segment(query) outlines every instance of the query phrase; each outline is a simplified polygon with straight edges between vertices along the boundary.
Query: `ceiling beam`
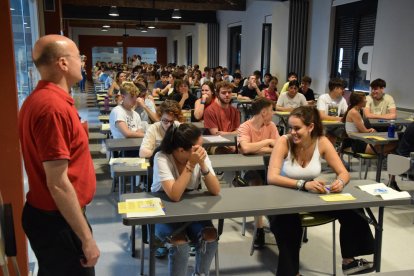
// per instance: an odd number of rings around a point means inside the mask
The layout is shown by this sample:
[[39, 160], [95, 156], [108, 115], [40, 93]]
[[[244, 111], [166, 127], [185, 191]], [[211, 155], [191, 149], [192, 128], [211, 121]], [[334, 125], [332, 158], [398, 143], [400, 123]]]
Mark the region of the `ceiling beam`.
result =
[[62, 5], [89, 6], [105, 6], [109, 7], [115, 5], [118, 7], [134, 8], [147, 9], [170, 9], [191, 10], [198, 11], [205, 10], [203, 11], [231, 10], [244, 11], [246, 8], [246, 0], [190, 0], [182, 1], [168, 0], [164, 1], [160, 0], [157, 1], [153, 0], [116, 0], [118, 1], [110, 0], [62, 0]]

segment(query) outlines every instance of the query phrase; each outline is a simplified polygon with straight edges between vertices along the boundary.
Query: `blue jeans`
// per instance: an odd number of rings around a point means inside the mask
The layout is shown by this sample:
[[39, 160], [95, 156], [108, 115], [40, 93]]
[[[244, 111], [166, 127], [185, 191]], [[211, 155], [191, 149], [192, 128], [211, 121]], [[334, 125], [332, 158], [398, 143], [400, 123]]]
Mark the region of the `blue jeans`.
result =
[[[177, 245], [171, 244], [170, 241], [173, 234], [184, 233], [186, 236], [188, 241], [196, 245], [196, 256], [195, 275], [209, 275], [209, 270], [217, 249], [218, 244], [217, 239], [210, 241], [205, 241], [202, 237], [203, 230], [207, 228], [213, 228], [212, 221], [199, 221], [197, 222], [192, 222], [183, 229], [182, 228], [187, 223], [156, 224], [155, 227], [155, 234], [158, 239], [167, 243], [169, 264], [169, 275], [176, 276], [185, 276], [187, 272], [188, 261], [189, 257], [190, 246], [188, 242], [183, 244]], [[178, 229], [181, 229], [178, 233]]]

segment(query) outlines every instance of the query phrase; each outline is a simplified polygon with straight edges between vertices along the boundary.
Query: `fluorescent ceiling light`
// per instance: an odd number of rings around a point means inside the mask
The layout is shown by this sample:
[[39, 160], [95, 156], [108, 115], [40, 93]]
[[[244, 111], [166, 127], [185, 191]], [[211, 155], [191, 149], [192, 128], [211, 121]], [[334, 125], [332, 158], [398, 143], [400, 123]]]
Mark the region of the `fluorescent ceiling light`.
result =
[[147, 29], [153, 29], [157, 28], [153, 25], [151, 25], [147, 27], [149, 28]]
[[103, 25], [102, 28], [110, 28], [110, 25]]
[[141, 31], [142, 33], [146, 33], [149, 32], [145, 29], [142, 29]]
[[111, 6], [110, 10], [109, 11], [109, 16], [119, 16], [119, 13], [116, 6]]
[[107, 32], [109, 30], [106, 28], [102, 28], [101, 31], [103, 32]]
[[175, 19], [179, 19], [183, 18], [181, 16], [180, 10], [178, 9], [174, 9], [172, 14], [172, 18]]

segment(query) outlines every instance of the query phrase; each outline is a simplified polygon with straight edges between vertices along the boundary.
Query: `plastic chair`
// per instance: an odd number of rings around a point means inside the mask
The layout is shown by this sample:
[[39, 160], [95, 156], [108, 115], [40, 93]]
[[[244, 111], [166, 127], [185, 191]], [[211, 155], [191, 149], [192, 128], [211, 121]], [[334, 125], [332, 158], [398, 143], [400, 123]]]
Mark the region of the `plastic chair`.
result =
[[368, 170], [371, 164], [371, 160], [376, 159], [377, 159], [377, 156], [372, 154], [363, 153], [359, 153], [353, 152], [351, 148], [353, 140], [354, 139], [348, 138], [344, 138], [341, 144], [339, 150], [340, 156], [342, 159], [344, 154], [348, 156], [348, 163], [351, 168], [351, 162], [350, 158], [352, 157], [356, 158], [359, 162], [359, 179], [362, 179], [362, 169], [363, 163], [367, 162], [367, 164], [365, 164], [365, 170], [364, 179], [367, 179], [367, 176]]

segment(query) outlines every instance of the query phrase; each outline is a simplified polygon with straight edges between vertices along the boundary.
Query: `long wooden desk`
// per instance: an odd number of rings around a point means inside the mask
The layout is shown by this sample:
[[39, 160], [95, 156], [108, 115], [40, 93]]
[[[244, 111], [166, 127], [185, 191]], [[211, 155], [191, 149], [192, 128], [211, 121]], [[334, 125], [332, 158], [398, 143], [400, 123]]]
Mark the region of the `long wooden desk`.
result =
[[[378, 158], [378, 161], [376, 173], [376, 181], [379, 182], [381, 181], [381, 175], [382, 165], [384, 157], [384, 146], [392, 142], [398, 141], [398, 137], [396, 133], [394, 138], [389, 138], [387, 132], [375, 132], [373, 133], [349, 133], [348, 136], [353, 139], [362, 141], [370, 145], [373, 150], [376, 154]], [[377, 136], [383, 138], [383, 140], [379, 140], [370, 138], [368, 137]], [[379, 145], [380, 147], [380, 151], [377, 151], [375, 147], [375, 146]]]
[[[375, 249], [374, 260], [376, 271], [380, 271], [383, 218], [384, 206], [401, 205], [410, 205], [410, 199], [401, 199], [385, 201], [378, 197], [372, 196], [354, 187], [358, 185], [373, 183], [365, 180], [352, 181], [343, 191], [349, 192], [357, 199], [352, 201], [326, 202], [320, 199], [319, 195], [271, 185], [258, 187], [230, 188], [223, 188], [219, 196], [212, 196], [205, 192], [194, 192], [183, 195], [183, 199], [179, 202], [172, 202], [162, 193], [138, 193], [122, 195], [122, 200], [131, 199], [159, 197], [163, 199], [166, 215], [154, 217], [123, 218], [123, 224], [129, 226], [149, 224], [150, 240], [149, 275], [155, 276], [155, 265], [154, 224], [208, 220], [251, 216], [288, 214], [302, 212], [311, 212], [367, 208], [368, 213], [375, 227]], [[374, 216], [369, 207], [379, 207], [378, 221]]]

